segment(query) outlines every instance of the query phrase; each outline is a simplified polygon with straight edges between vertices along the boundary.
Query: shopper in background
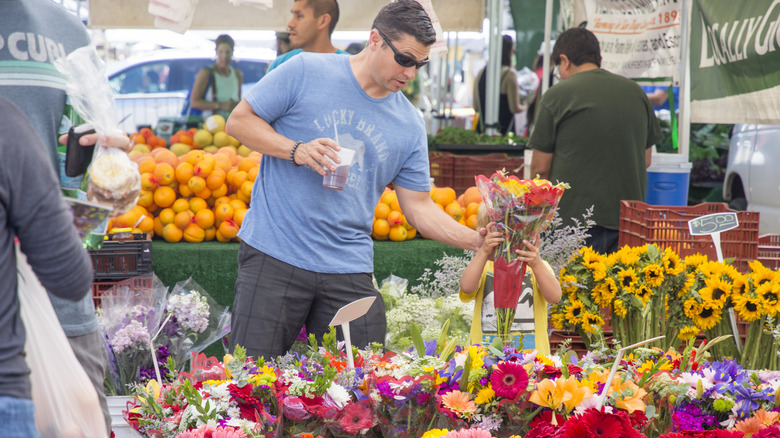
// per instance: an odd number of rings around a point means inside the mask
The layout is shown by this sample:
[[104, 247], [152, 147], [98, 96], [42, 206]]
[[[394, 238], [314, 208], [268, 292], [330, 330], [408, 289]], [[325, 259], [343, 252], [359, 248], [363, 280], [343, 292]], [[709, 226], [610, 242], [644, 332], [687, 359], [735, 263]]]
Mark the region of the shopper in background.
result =
[[[374, 20], [367, 46], [357, 55], [347, 56], [307, 53], [296, 56], [262, 78], [245, 97], [228, 119], [226, 131], [246, 146], [264, 154], [253, 190], [250, 208], [240, 230], [239, 264], [232, 318], [231, 344], [245, 346], [249, 355], [270, 358], [286, 353], [305, 324], [309, 332], [321, 337], [329, 328], [329, 322], [341, 307], [365, 296], [377, 298], [366, 315], [351, 322], [353, 344], [360, 347], [385, 340], [386, 323], [383, 299], [372, 283], [373, 261], [372, 221], [374, 208], [388, 183], [394, 183], [398, 200], [410, 224], [428, 238], [473, 251], [480, 247], [485, 235], [456, 222], [431, 201], [427, 138], [424, 122], [410, 102], [399, 92], [428, 61], [429, 50], [436, 38], [432, 22], [422, 6], [414, 0], [398, 0], [385, 5]], [[330, 160], [341, 162], [336, 152], [343, 148], [356, 151], [343, 192], [323, 188], [324, 169], [336, 170]]]
[[[90, 38], [82, 22], [61, 5], [48, 0], [3, 0], [0, 18], [0, 40], [5, 42], [0, 52], [0, 94], [15, 104], [29, 120], [33, 130], [45, 147], [55, 173], [59, 171], [57, 148], [57, 136], [62, 124], [70, 122], [62, 116], [66, 104], [65, 79], [52, 64], [57, 59], [66, 56], [76, 49], [90, 44]], [[107, 354], [99, 334], [94, 304], [89, 292], [78, 303], [49, 294], [52, 304], [65, 333], [78, 360], [90, 378], [98, 394], [107, 427], [110, 432], [110, 417], [103, 388], [103, 384], [107, 362]], [[104, 146], [129, 150], [129, 140], [125, 135], [99, 139]], [[99, 134], [81, 136], [80, 142], [83, 146], [97, 143]], [[48, 225], [37, 230], [40, 234], [52, 229], [58, 232], [71, 232]], [[26, 146], [26, 142], [13, 140], [15, 147]], [[88, 257], [86, 251], [82, 248], [80, 257]], [[53, 242], [49, 246], [52, 251], [58, 251]], [[91, 288], [87, 284], [84, 293]]]
[[[525, 138], [529, 136], [532, 129], [535, 117], [535, 112], [536, 106], [541, 96], [543, 87], [544, 55], [544, 40], [541, 44], [536, 57], [531, 67], [538, 79], [538, 85], [533, 97], [528, 105], [528, 109], [526, 113], [526, 130], [524, 134]], [[548, 84], [548, 89], [553, 85], [554, 77], [553, 73], [554, 65], [552, 62], [552, 58], [550, 56], [551, 66], [549, 71]], [[555, 44], [555, 40], [549, 40], [549, 52], [551, 56]]]
[[291, 9], [292, 19], [288, 22], [290, 50], [272, 62], [267, 71], [270, 72], [292, 57], [302, 52], [327, 53], [347, 54], [349, 53], [335, 47], [330, 40], [339, 18], [339, 8], [337, 0], [295, 0]]
[[[43, 286], [54, 293], [58, 299], [73, 305], [83, 298], [91, 300], [92, 265], [73, 224], [73, 217], [60, 192], [56, 174], [48, 163], [47, 150], [31, 125], [18, 108], [5, 98], [0, 97], [0, 167], [0, 352], [0, 421], [3, 437], [16, 438], [40, 437], [36, 428], [29, 369], [25, 361], [25, 328], [21, 320], [19, 300], [17, 294], [17, 263], [14, 239], [18, 237], [21, 250]], [[97, 337], [97, 348], [102, 349], [102, 344]]]
[[286, 53], [291, 50], [290, 43], [289, 32], [285, 31], [277, 31], [276, 35], [277, 57], [282, 55]]
[[[512, 65], [512, 56], [514, 52], [514, 43], [510, 36], [504, 35], [502, 39], [502, 54], [500, 76], [498, 123], [496, 127], [503, 136], [513, 131], [515, 114], [523, 111], [527, 108], [522, 104], [518, 90], [517, 74]], [[477, 115], [477, 132], [485, 132], [486, 127], [485, 122], [486, 87], [487, 79], [485, 74], [487, 66], [478, 73], [475, 82], [473, 92], [473, 98]]]
[[563, 196], [559, 204], [559, 212], [565, 226], [584, 214], [589, 207], [594, 206], [592, 219], [597, 224], [590, 229], [586, 244], [602, 254], [617, 251], [620, 200], [644, 200], [647, 183], [647, 168], [650, 164], [652, 146], [663, 138], [659, 123], [644, 91], [633, 81], [600, 68], [601, 58], [599, 42], [593, 33], [583, 28], [571, 28], [559, 35], [553, 50], [552, 58], [561, 81], [545, 93], [538, 104], [536, 120], [528, 145], [534, 150], [531, 165], [531, 174], [554, 181], [567, 182], [571, 187]]
[[229, 35], [224, 34], [218, 36], [215, 42], [216, 61], [213, 65], [203, 68], [197, 73], [190, 96], [190, 115], [199, 115], [204, 118], [215, 113], [227, 117], [241, 99], [241, 86], [243, 82], [243, 73], [237, 68], [231, 65], [235, 42]]

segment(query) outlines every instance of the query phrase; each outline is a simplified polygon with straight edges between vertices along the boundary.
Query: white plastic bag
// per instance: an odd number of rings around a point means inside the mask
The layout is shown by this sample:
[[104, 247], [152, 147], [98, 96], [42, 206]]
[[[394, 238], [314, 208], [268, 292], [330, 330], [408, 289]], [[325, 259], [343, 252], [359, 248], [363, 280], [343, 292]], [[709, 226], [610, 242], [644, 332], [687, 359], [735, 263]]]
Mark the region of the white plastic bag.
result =
[[198, 0], [150, 0], [148, 8], [148, 12], [155, 16], [155, 27], [174, 31], [178, 33], [185, 33], [190, 27], [194, 18], [195, 10], [198, 4]]
[[534, 97], [540, 81], [536, 73], [527, 67], [525, 67], [517, 72], [518, 92], [522, 101], [528, 101]]
[[21, 310], [21, 316], [26, 332], [25, 352], [27, 364], [31, 370], [32, 395], [35, 406], [36, 425], [43, 437], [61, 438], [106, 437], [107, 433], [103, 415], [96, 392], [88, 376], [76, 358], [65, 335], [44, 288], [27, 262], [26, 256], [20, 251], [17, 243], [16, 253], [18, 276], [18, 293]]
[[252, 6], [261, 10], [267, 10], [273, 8], [273, 0], [229, 0], [232, 5], [237, 6], [245, 5]]

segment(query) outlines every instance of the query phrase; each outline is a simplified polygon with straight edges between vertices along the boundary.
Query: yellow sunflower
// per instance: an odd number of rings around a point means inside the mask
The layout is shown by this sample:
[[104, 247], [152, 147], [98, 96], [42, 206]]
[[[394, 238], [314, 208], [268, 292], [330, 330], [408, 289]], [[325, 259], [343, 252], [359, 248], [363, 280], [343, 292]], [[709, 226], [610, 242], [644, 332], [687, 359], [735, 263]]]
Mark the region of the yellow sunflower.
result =
[[773, 317], [780, 308], [780, 287], [774, 282], [766, 283], [766, 282], [756, 288], [756, 295], [763, 300], [764, 313]]
[[698, 311], [693, 318], [691, 318], [694, 323], [703, 330], [706, 330], [712, 328], [720, 322], [722, 317], [722, 304], [717, 301], [707, 301], [700, 304]]
[[677, 294], [677, 298], [681, 298], [687, 294], [691, 289], [691, 287], [695, 284], [696, 278], [695, 273], [686, 273], [685, 281], [682, 287], [678, 290]]
[[488, 403], [492, 401], [495, 395], [495, 393], [489, 382], [488, 386], [483, 388], [478, 392], [474, 402], [479, 405]]
[[613, 306], [613, 314], [622, 318], [625, 318], [627, 314], [627, 310], [622, 299], [615, 299], [612, 304]]
[[749, 291], [748, 276], [742, 276], [734, 281], [732, 285], [732, 300], [736, 296], [742, 296], [747, 295]]
[[602, 280], [606, 277], [607, 273], [606, 267], [603, 263], [599, 262], [598, 263], [594, 263], [588, 266], [593, 276], [593, 280], [597, 282]]
[[653, 295], [651, 290], [647, 284], [641, 283], [635, 288], [633, 292], [636, 297], [641, 303], [643, 307], [647, 305], [647, 303], [651, 300]]
[[601, 307], [608, 307], [616, 294], [617, 288], [613, 278], [609, 277], [595, 286], [591, 292], [591, 297], [596, 304]]
[[732, 299], [734, 302], [734, 308], [742, 319], [746, 321], [754, 321], [759, 319], [763, 315], [762, 309], [765, 304], [760, 298], [754, 298], [744, 295], [735, 295]]
[[621, 288], [631, 293], [632, 293], [635, 286], [638, 280], [637, 274], [633, 268], [629, 268], [627, 269], [621, 269], [618, 273], [618, 283]]
[[697, 253], [692, 255], [686, 256], [684, 260], [685, 265], [688, 272], [694, 272], [699, 266], [708, 261], [708, 256]]
[[653, 287], [657, 287], [661, 285], [664, 280], [664, 275], [663, 270], [660, 265], [654, 264], [650, 264], [644, 267], [642, 271], [644, 275], [645, 281], [649, 286]]
[[691, 339], [697, 335], [700, 331], [699, 327], [695, 326], [686, 326], [681, 329], [679, 335], [678, 333], [678, 338], [683, 341], [687, 341]]
[[617, 252], [620, 263], [626, 266], [631, 266], [635, 264], [639, 261], [639, 255], [635, 249], [631, 247], [625, 246]]
[[553, 327], [558, 330], [563, 330], [564, 326], [565, 319], [565, 315], [561, 313], [553, 313], [551, 317], [550, 321]]
[[585, 311], [582, 317], [582, 324], [583, 330], [587, 333], [592, 333], [600, 329], [604, 325], [604, 321], [602, 317], [598, 314]]
[[753, 280], [753, 285], [759, 286], [774, 280], [776, 276], [776, 272], [763, 266], [762, 262], [756, 261], [750, 261], [749, 264], [751, 271], [750, 276]]
[[675, 276], [681, 273], [685, 270], [685, 265], [681, 263], [679, 257], [671, 248], [667, 247], [664, 252], [662, 259], [662, 263], [664, 267], [665, 273], [668, 275]]
[[700, 314], [701, 307], [701, 303], [694, 298], [690, 298], [685, 300], [683, 304], [683, 312], [689, 319], [693, 320], [695, 315]]
[[578, 301], [572, 301], [569, 305], [565, 307], [564, 311], [566, 320], [570, 323], [575, 325], [581, 323], [582, 319], [583, 305], [582, 301], [576, 300]]
[[731, 294], [732, 284], [722, 279], [723, 278], [705, 278], [705, 287], [701, 288], [699, 292], [703, 300], [712, 300], [719, 301], [724, 304]]

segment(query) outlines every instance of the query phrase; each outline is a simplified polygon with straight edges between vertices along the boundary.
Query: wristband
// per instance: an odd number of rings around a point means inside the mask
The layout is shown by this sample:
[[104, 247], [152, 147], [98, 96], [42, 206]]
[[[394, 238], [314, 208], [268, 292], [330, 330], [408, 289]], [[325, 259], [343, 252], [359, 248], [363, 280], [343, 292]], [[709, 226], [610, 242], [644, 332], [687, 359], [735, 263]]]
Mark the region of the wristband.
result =
[[294, 156], [295, 153], [297, 149], [300, 145], [304, 143], [305, 142], [299, 141], [295, 143], [295, 144], [292, 148], [290, 154], [290, 160], [293, 166], [298, 167], [302, 166], [301, 165], [301, 164], [296, 163]]

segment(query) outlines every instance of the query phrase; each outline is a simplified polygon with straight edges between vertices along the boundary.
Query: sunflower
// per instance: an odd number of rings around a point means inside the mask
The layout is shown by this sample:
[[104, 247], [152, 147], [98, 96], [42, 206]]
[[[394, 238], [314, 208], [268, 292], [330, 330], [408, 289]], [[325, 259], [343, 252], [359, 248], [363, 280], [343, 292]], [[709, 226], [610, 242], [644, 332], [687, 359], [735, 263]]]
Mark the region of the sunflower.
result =
[[720, 322], [722, 317], [722, 304], [717, 301], [709, 301], [701, 303], [697, 312], [692, 319], [694, 323], [703, 330], [706, 330], [712, 328]]
[[780, 294], [780, 288], [773, 282], [771, 283], [764, 283], [756, 288], [756, 295], [762, 299], [763, 305], [765, 311], [764, 313], [773, 317], [780, 307], [780, 297], [777, 296]]
[[693, 273], [686, 273], [684, 285], [677, 291], [677, 298], [681, 298], [686, 295], [690, 291], [692, 286], [696, 283], [696, 275]]
[[562, 313], [555, 313], [559, 309], [551, 309], [552, 315], [550, 320], [553, 327], [558, 330], [563, 330], [564, 326], [565, 319], [565, 315]]
[[653, 287], [657, 287], [661, 285], [664, 280], [664, 275], [662, 267], [656, 264], [649, 264], [642, 269], [642, 273], [644, 274], [645, 282], [649, 285]]
[[750, 261], [749, 265], [752, 271], [750, 275], [753, 279], [753, 284], [757, 286], [763, 285], [765, 283], [770, 282], [776, 277], [776, 272], [763, 266], [762, 262], [756, 261]]
[[500, 361], [493, 369], [490, 379], [491, 386], [496, 395], [503, 398], [513, 399], [519, 394], [523, 392], [527, 389], [529, 378], [526, 370], [522, 365], [512, 362]]
[[600, 328], [604, 325], [604, 321], [600, 314], [593, 313], [587, 311], [583, 312], [582, 323], [583, 330], [587, 333], [592, 333]]
[[490, 403], [494, 399], [495, 393], [489, 383], [488, 386], [483, 388], [479, 390], [476, 397], [474, 401], [478, 405]]
[[681, 273], [685, 270], [684, 264], [680, 263], [680, 258], [671, 248], [667, 247], [664, 252], [662, 259], [662, 263], [666, 274], [671, 276], [675, 276]]
[[640, 257], [637, 250], [632, 247], [625, 246], [617, 252], [620, 263], [626, 266], [631, 266], [637, 263]]
[[685, 257], [684, 261], [686, 268], [687, 272], [695, 272], [699, 266], [708, 261], [707, 256], [699, 253], [694, 254]]
[[581, 317], [583, 309], [583, 305], [582, 301], [576, 300], [577, 301], [572, 301], [570, 305], [566, 306], [564, 310], [566, 320], [570, 323], [574, 325], [581, 323]]
[[701, 307], [701, 303], [697, 299], [693, 298], [688, 298], [690, 299], [685, 300], [683, 304], [683, 312], [689, 319], [693, 320], [695, 315], [699, 314]]
[[705, 278], [704, 280], [705, 286], [698, 291], [703, 300], [714, 300], [725, 304], [726, 301], [731, 294], [732, 288], [732, 284], [720, 278]]
[[591, 292], [591, 297], [596, 304], [601, 307], [608, 307], [617, 292], [617, 287], [613, 278], [609, 277], [596, 285]]
[[683, 341], [687, 341], [691, 339], [697, 335], [700, 331], [699, 327], [695, 326], [686, 326], [681, 329], [679, 335], [678, 333], [678, 338]]
[[576, 277], [572, 275], [567, 274], [560, 277], [560, 284], [562, 288], [562, 293], [567, 293], [576, 292], [579, 287], [578, 285], [578, 281]]
[[607, 273], [607, 269], [605, 264], [598, 262], [600, 263], [595, 263], [587, 267], [591, 270], [594, 281], [602, 281], [606, 277]]
[[723, 276], [727, 275], [725, 265], [719, 262], [715, 261], [709, 261], [699, 266], [699, 271], [707, 278], [720, 278]]
[[735, 280], [732, 286], [732, 297], [739, 296], [746, 296], [749, 292], [749, 276], [743, 276], [740, 278]]
[[613, 304], [613, 313], [617, 316], [622, 317], [620, 318], [625, 318], [627, 314], [627, 310], [622, 299], [615, 299], [612, 304]]
[[643, 307], [646, 306], [648, 302], [652, 299], [653, 294], [651, 288], [646, 284], [642, 283], [635, 288], [633, 292], [636, 297], [641, 303]]
[[760, 318], [763, 314], [762, 309], [765, 303], [759, 298], [752, 298], [746, 295], [736, 295], [732, 298], [734, 302], [734, 310], [738, 312], [741, 318], [746, 321], [754, 321]]
[[621, 269], [618, 273], [618, 283], [620, 287], [630, 293], [632, 292], [635, 285], [638, 280], [638, 276], [633, 268], [629, 268], [627, 269]]

